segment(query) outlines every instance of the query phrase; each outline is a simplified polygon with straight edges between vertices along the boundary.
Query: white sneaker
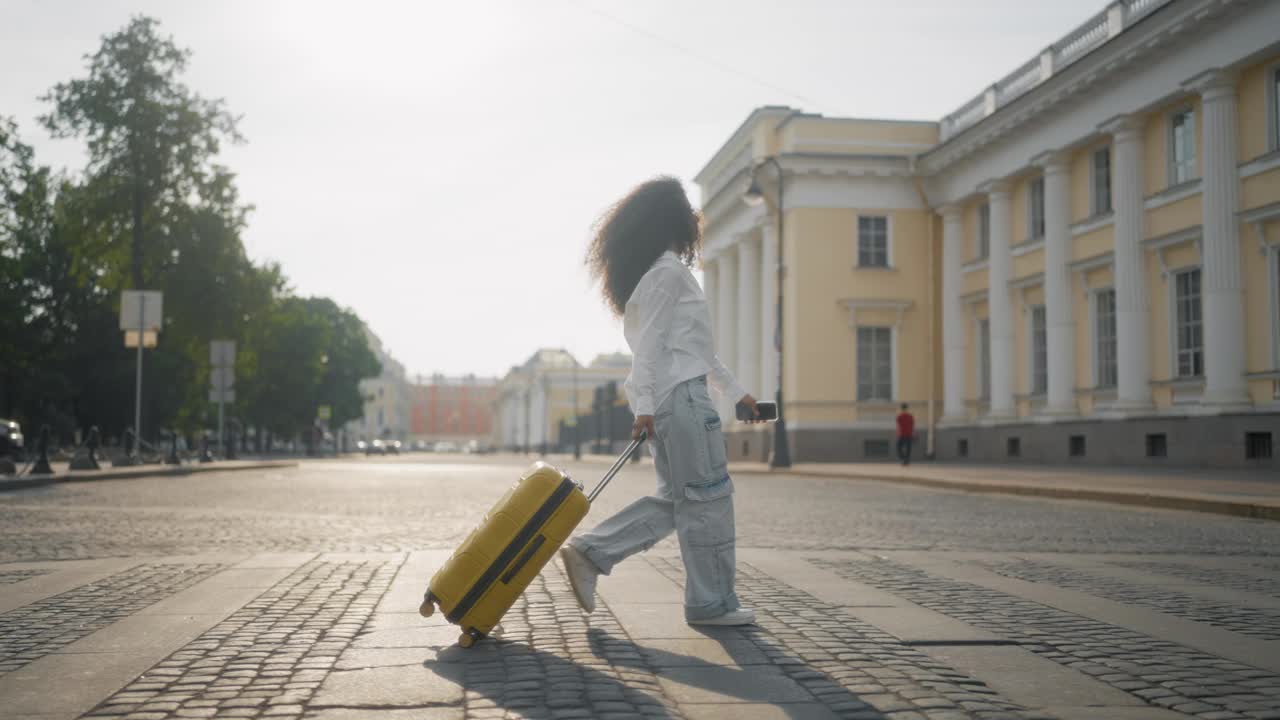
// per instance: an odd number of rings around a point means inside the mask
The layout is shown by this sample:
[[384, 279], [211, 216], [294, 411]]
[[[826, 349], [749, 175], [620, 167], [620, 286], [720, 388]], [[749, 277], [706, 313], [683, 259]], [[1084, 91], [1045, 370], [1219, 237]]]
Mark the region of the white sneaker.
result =
[[595, 610], [595, 599], [594, 594], [599, 571], [595, 564], [579, 550], [570, 545], [566, 545], [560, 552], [562, 562], [565, 571], [575, 595], [582, 609], [589, 614]]
[[740, 608], [715, 617], [693, 620], [689, 620], [687, 624], [694, 625], [719, 626], [737, 626], [750, 625], [755, 623], [755, 615], [753, 610], [744, 608]]

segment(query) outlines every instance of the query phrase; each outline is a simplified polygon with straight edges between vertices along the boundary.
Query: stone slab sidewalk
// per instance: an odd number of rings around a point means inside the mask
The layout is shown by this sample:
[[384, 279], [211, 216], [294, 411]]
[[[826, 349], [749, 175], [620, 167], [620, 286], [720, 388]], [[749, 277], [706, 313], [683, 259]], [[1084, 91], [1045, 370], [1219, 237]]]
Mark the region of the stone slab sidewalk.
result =
[[[599, 585], [599, 608], [589, 617], [579, 611], [557, 562], [546, 568], [490, 637], [468, 651], [456, 646], [457, 630], [438, 615], [424, 620], [416, 611], [426, 582], [448, 551], [397, 553], [214, 553], [205, 555], [0, 564], [0, 717], [31, 720], [71, 720], [82, 717], [136, 720], [219, 717], [550, 720], [576, 718], [940, 720], [1176, 720], [1272, 720], [1280, 697], [1280, 664], [1264, 637], [1251, 635], [1280, 616], [1280, 569], [1260, 567], [1258, 558], [1212, 559], [1168, 556], [1156, 573], [1129, 570], [1145, 556], [1016, 555], [981, 553], [785, 551], [745, 547], [739, 554], [738, 592], [744, 603], [757, 609], [758, 626], [696, 629], [682, 622], [683, 571], [678, 557], [654, 551], [622, 564]], [[1233, 606], [1262, 621], [1239, 627], [1218, 610], [1222, 582], [1208, 571], [1251, 577], [1253, 591], [1232, 596]], [[1043, 583], [1045, 572], [1080, 589], [1068, 590]]]
[[235, 460], [207, 463], [188, 463], [180, 465], [145, 465], [126, 467], [105, 467], [95, 471], [70, 471], [65, 464], [54, 464], [55, 473], [48, 475], [0, 476], [0, 492], [25, 488], [52, 485], [57, 483], [114, 480], [161, 476], [183, 476], [208, 472], [239, 471], [297, 467], [298, 460]]
[[773, 470], [763, 463], [732, 463], [729, 468], [735, 473], [771, 473], [893, 482], [962, 491], [1010, 494], [1117, 503], [1147, 507], [1205, 512], [1280, 521], [1280, 474], [1273, 471], [1232, 471], [1204, 469], [1087, 468], [1027, 465], [988, 465], [929, 463], [904, 466], [895, 463], [827, 464], [811, 463], [797, 464], [786, 470]]

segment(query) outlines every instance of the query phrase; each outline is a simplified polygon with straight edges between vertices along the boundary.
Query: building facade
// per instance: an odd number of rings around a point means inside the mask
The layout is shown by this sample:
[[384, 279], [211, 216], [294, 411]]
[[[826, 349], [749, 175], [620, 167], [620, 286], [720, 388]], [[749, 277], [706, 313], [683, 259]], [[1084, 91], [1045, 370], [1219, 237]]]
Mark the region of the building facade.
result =
[[474, 441], [488, 443], [494, 431], [493, 415], [497, 389], [497, 379], [472, 376], [448, 377], [437, 374], [427, 378], [418, 378], [411, 388], [409, 434], [412, 440], [435, 442], [447, 440], [459, 443]]
[[376, 356], [381, 364], [381, 372], [377, 377], [360, 380], [359, 388], [365, 400], [363, 417], [348, 424], [345, 428], [349, 440], [395, 439], [403, 441], [408, 439], [410, 424], [410, 408], [411, 400], [410, 385], [403, 364], [394, 358], [378, 336], [366, 326], [365, 331], [369, 348]]
[[597, 356], [589, 365], [583, 365], [564, 349], [540, 349], [521, 365], [512, 368], [498, 383], [495, 400], [495, 445], [502, 449], [521, 452], [538, 451], [561, 446], [569, 440], [560, 438], [561, 421], [569, 421], [591, 412], [595, 389], [613, 381], [620, 388], [630, 371], [631, 359], [629, 355], [618, 353]]
[[[1280, 436], [1280, 39], [1280, 3], [1215, 0], [1119, 0], [937, 123], [826, 118], [776, 106], [756, 110], [698, 175], [707, 225], [704, 277], [722, 358], [762, 398], [775, 389], [779, 355], [774, 348], [778, 240], [776, 206], [749, 207], [741, 199], [754, 168], [767, 158], [778, 160], [783, 183], [783, 379], [794, 461], [887, 458], [897, 405], [910, 403], [937, 458], [995, 461], [1279, 466], [1272, 445]], [[769, 433], [739, 426], [729, 440], [734, 456], [767, 457]], [[755, 172], [771, 198], [777, 198], [777, 176], [764, 167]]]

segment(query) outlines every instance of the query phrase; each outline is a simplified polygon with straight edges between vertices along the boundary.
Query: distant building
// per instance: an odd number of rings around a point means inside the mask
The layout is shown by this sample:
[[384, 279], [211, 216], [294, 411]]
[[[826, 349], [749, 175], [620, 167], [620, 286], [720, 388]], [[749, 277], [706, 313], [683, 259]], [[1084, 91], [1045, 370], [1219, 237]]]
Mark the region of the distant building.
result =
[[514, 367], [500, 380], [496, 389], [494, 442], [498, 447], [509, 450], [531, 450], [560, 445], [559, 429], [561, 421], [572, 421], [576, 416], [590, 413], [595, 389], [610, 382], [616, 382], [621, 397], [621, 387], [630, 370], [631, 356], [621, 353], [599, 355], [588, 365], [582, 365], [564, 349], [540, 349], [522, 364]]
[[355, 439], [390, 439], [407, 440], [410, 422], [410, 388], [403, 364], [392, 357], [379, 338], [366, 326], [365, 331], [369, 348], [377, 357], [383, 368], [379, 376], [362, 380], [359, 387], [365, 399], [363, 418], [347, 423], [346, 432]]
[[425, 378], [421, 376], [412, 386], [409, 425], [409, 434], [412, 440], [435, 442], [446, 440], [461, 443], [474, 440], [488, 442], [493, 434], [494, 403], [498, 381], [494, 378], [486, 378], [473, 376], [451, 377], [438, 374]]

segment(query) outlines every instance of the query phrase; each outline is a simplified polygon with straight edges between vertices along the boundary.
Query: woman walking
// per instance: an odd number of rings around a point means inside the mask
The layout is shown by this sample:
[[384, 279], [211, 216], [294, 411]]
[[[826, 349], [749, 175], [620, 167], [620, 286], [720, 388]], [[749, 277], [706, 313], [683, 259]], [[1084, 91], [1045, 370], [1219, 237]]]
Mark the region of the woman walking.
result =
[[605, 302], [623, 321], [624, 335], [633, 355], [632, 371], [624, 386], [635, 420], [632, 437], [647, 436], [655, 462], [658, 486], [656, 495], [637, 500], [589, 532], [572, 539], [561, 552], [563, 565], [580, 605], [588, 614], [594, 610], [596, 580], [625, 558], [649, 548], [674, 531], [678, 538], [685, 569], [685, 617], [691, 625], [744, 625], [754, 622], [754, 612], [740, 607], [734, 590], [735, 536], [732, 481], [729, 477], [721, 422], [708, 391], [708, 380], [717, 393], [749, 407], [754, 418], [759, 416], [755, 401], [737, 382], [715, 354], [707, 302], [690, 268], [699, 255], [701, 240], [698, 219], [677, 179], [661, 176], [637, 187], [602, 217], [585, 259], [593, 278], [600, 281]]

